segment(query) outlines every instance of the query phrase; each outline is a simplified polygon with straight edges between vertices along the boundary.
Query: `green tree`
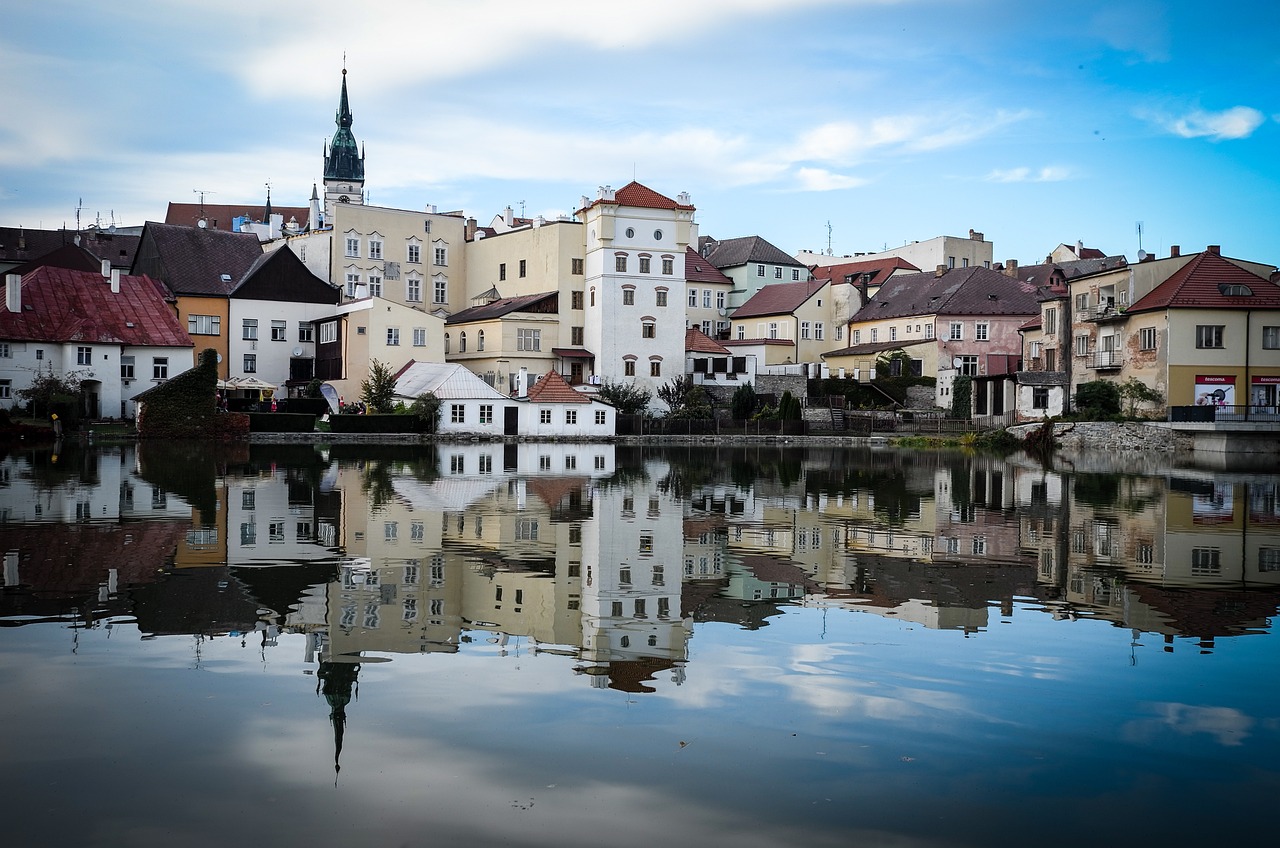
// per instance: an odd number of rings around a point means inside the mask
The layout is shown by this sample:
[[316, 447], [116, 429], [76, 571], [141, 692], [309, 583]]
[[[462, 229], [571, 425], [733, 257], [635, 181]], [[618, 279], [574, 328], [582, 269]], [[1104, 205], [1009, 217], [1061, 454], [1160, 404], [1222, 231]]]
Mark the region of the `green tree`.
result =
[[44, 418], [56, 411], [61, 418], [73, 421], [79, 418], [81, 407], [81, 390], [77, 372], [72, 372], [63, 377], [58, 376], [51, 369], [37, 372], [29, 387], [16, 391], [17, 396], [28, 405], [33, 418]]
[[1080, 384], [1076, 390], [1075, 403], [1077, 413], [1086, 417], [1106, 417], [1118, 415], [1121, 410], [1121, 389], [1116, 383], [1106, 380], [1095, 380]]
[[669, 409], [668, 417], [686, 419], [691, 418], [702, 419], [711, 417], [711, 404], [704, 390], [694, 382], [690, 375], [679, 375], [658, 388], [657, 393], [659, 399], [666, 403]]
[[409, 413], [415, 415], [421, 423], [423, 432], [433, 433], [438, 429], [440, 414], [442, 404], [440, 400], [434, 393], [426, 392], [417, 397], [409, 409]]
[[628, 415], [635, 415], [643, 413], [646, 409], [651, 399], [651, 394], [635, 385], [616, 382], [606, 381], [601, 386], [598, 392], [598, 398], [614, 406], [619, 414]]
[[950, 418], [957, 420], [969, 420], [972, 416], [972, 378], [968, 376], [959, 376], [953, 381], [952, 390], [952, 404]]
[[734, 419], [747, 419], [755, 412], [757, 397], [752, 383], [747, 382], [741, 385], [736, 389], [731, 399], [731, 414]]
[[785, 421], [790, 420], [792, 421], [801, 419], [803, 414], [801, 405], [799, 400], [793, 396], [789, 390], [784, 392], [779, 402], [777, 413], [779, 419]]
[[370, 361], [369, 375], [361, 384], [361, 399], [368, 407], [370, 412], [385, 414], [392, 412], [394, 405], [395, 377], [388, 364], [376, 359]]
[[1132, 377], [1119, 386], [1119, 394], [1127, 403], [1128, 413], [1131, 417], [1136, 414], [1138, 404], [1145, 403], [1156, 405], [1163, 403], [1164, 397], [1162, 393], [1148, 386], [1136, 378]]

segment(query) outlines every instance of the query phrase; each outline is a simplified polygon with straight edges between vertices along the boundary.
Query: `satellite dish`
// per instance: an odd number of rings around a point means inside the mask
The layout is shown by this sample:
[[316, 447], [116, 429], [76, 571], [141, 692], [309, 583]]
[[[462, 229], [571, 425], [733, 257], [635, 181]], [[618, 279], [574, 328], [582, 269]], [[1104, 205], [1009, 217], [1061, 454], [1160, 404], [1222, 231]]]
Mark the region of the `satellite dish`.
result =
[[1150, 254], [1149, 254], [1144, 250], [1139, 250], [1137, 255], [1140, 262], [1144, 261], [1148, 258]]
[[304, 349], [300, 346], [293, 348], [292, 355], [295, 357], [299, 357], [303, 355]]
[[223, 357], [221, 353], [217, 353], [217, 362], [220, 363], [223, 361]]
[[202, 229], [207, 228], [208, 224], [207, 219], [202, 218], [197, 221], [197, 226]]
[[953, 359], [953, 366], [957, 369], [961, 367], [963, 363], [963, 359], [959, 356], [955, 356]]
[[727, 315], [727, 307], [722, 307], [718, 309], [718, 314], [722, 317]]

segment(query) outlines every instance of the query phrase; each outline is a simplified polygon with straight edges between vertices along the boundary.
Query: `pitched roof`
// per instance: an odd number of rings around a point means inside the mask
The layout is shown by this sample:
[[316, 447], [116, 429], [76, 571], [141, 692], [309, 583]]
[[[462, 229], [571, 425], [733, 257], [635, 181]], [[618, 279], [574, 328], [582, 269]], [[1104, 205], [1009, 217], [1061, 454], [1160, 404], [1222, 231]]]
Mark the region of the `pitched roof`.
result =
[[158, 279], [178, 295], [228, 295], [264, 253], [255, 234], [147, 222], [145, 226], [141, 244], [131, 270], [135, 273], [145, 273]]
[[429, 391], [441, 400], [492, 399], [508, 400], [507, 396], [495, 389], [478, 376], [461, 365], [454, 363], [436, 363], [411, 361], [396, 374], [395, 396], [407, 398], [415, 398]]
[[808, 267], [758, 235], [721, 240], [707, 239], [705, 244], [710, 246], [710, 251], [706, 255], [706, 259], [717, 267], [723, 269], [753, 263], [761, 263], [784, 266]]
[[828, 285], [828, 281], [820, 280], [776, 284], [763, 287], [731, 314], [734, 319], [741, 318], [791, 314], [817, 292]]
[[[1220, 308], [1227, 309], [1280, 308], [1280, 286], [1243, 268], [1213, 252], [1206, 251], [1199, 254], [1161, 284], [1127, 308], [1129, 314], [1173, 308]], [[1228, 286], [1245, 286], [1251, 295], [1228, 295]]]
[[10, 269], [6, 273], [24, 275], [42, 266], [49, 266], [100, 274], [102, 260], [84, 248], [73, 244], [66, 244], [50, 252]]
[[316, 303], [339, 304], [341, 300], [341, 290], [314, 274], [291, 249], [282, 247], [259, 256], [245, 273], [230, 295], [237, 299], [276, 301], [299, 303]]
[[542, 313], [555, 313], [558, 308], [558, 291], [552, 291], [501, 299], [478, 306], [458, 311], [446, 319], [446, 324], [457, 324], [499, 318], [514, 312], [531, 311]]
[[65, 343], [76, 342], [146, 346], [193, 347], [193, 342], [165, 299], [163, 287], [150, 277], [121, 275], [119, 293], [112, 293], [110, 281], [97, 273], [44, 266], [33, 271], [21, 280], [22, 311], [14, 314], [0, 305], [0, 339]]
[[698, 328], [691, 327], [686, 330], [685, 347], [686, 352], [717, 354], [722, 355], [729, 355], [730, 351], [718, 342], [712, 339]]
[[854, 345], [820, 354], [823, 357], [854, 356], [873, 354], [885, 351], [904, 349], [916, 346], [930, 344], [937, 344], [938, 340], [921, 338], [909, 341], [892, 341]]
[[125, 269], [131, 267], [140, 236], [95, 229], [78, 232], [74, 230], [35, 230], [19, 227], [0, 227], [0, 263], [25, 263], [43, 256], [65, 245], [74, 245], [79, 239], [79, 245], [99, 259], [109, 259], [114, 267]]
[[900, 270], [918, 273], [921, 269], [900, 257], [893, 256], [875, 259], [812, 267], [811, 272], [815, 279], [825, 279], [837, 284], [844, 283], [849, 276], [854, 284], [860, 283], [860, 277], [865, 274], [871, 274], [868, 284], [880, 286], [896, 271]]
[[[208, 223], [208, 229], [231, 231], [234, 218], [245, 217], [255, 222], [268, 223], [263, 220], [266, 205], [260, 204], [242, 204], [178, 203], [169, 202], [164, 222], [166, 224], [190, 227], [196, 227], [202, 218]], [[286, 224], [292, 219], [305, 226], [309, 223], [310, 209], [306, 206], [277, 206], [272, 204], [272, 213], [283, 215], [283, 220]]]
[[614, 191], [612, 200], [599, 197], [587, 204], [585, 208], [589, 208], [606, 203], [630, 207], [694, 211], [694, 206], [679, 203], [633, 180], [633, 181]]
[[573, 389], [559, 372], [552, 370], [540, 378], [528, 392], [528, 401], [538, 403], [591, 403], [591, 398]]
[[935, 272], [894, 276], [851, 318], [852, 322], [932, 314], [957, 315], [1033, 315], [1039, 311], [1039, 287], [1010, 277], [998, 271], [978, 266], [950, 270], [939, 275]]
[[719, 284], [733, 284], [732, 279], [723, 274], [720, 270], [690, 247], [686, 247], [685, 274], [686, 281]]

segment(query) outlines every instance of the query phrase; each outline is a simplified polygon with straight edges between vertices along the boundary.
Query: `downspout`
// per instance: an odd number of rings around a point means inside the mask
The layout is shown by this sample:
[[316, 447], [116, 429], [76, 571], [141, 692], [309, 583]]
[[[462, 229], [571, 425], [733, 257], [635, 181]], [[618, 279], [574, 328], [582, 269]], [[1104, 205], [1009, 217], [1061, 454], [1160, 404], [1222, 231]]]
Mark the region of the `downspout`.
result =
[[1246, 326], [1244, 372], [1244, 385], [1243, 390], [1245, 402], [1244, 420], [1247, 422], [1249, 419], [1250, 408], [1252, 403], [1252, 388], [1250, 380], [1250, 359], [1251, 309], [1246, 309]]

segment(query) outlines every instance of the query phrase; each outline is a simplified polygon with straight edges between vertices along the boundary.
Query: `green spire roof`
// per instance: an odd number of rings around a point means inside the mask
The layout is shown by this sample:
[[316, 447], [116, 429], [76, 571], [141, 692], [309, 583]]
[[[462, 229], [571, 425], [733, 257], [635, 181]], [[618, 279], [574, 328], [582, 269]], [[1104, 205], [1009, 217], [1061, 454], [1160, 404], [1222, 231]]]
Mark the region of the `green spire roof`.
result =
[[364, 161], [350, 128], [353, 121], [349, 106], [346, 82], [346, 71], [344, 67], [340, 101], [335, 120], [338, 128], [334, 135], [325, 158], [324, 179], [329, 180], [341, 180], [364, 181]]

